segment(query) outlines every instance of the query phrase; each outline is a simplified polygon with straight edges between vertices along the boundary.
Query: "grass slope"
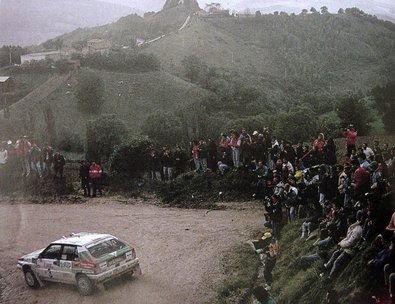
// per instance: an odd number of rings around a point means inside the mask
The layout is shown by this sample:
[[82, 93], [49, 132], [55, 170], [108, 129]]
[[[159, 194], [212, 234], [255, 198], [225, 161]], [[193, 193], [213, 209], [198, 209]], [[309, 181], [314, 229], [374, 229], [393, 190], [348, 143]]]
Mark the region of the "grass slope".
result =
[[236, 18], [194, 18], [189, 26], [183, 31], [165, 38], [151, 45], [147, 50], [160, 58], [166, 68], [172, 71], [182, 71], [181, 60], [187, 55], [197, 55], [210, 66], [215, 66], [221, 69], [235, 71], [259, 84], [264, 89], [287, 93], [289, 92], [303, 94], [306, 90], [339, 92], [343, 93], [350, 90], [365, 89], [387, 81], [395, 76], [390, 67], [395, 65], [395, 26], [370, 17], [330, 14], [322, 15], [314, 14], [305, 16], [281, 16], [265, 15], [259, 18], [240, 19]]
[[[104, 81], [105, 85], [104, 103], [101, 113], [113, 113], [124, 121], [132, 134], [139, 133], [141, 125], [149, 114], [156, 110], [175, 111], [180, 104], [192, 103], [206, 97], [208, 93], [194, 85], [186, 82], [165, 72], [154, 72], [138, 74], [119, 73], [100, 71], [100, 74]], [[11, 107], [11, 111], [15, 117], [25, 117], [29, 112], [30, 123], [34, 125], [34, 129], [27, 126], [27, 131], [31, 131], [37, 140], [44, 140], [47, 136], [43, 110], [50, 106], [54, 116], [56, 129], [58, 133], [64, 128], [77, 135], [81, 138], [85, 137], [86, 120], [94, 119], [97, 115], [84, 114], [79, 111], [77, 105], [77, 100], [73, 93], [76, 87], [76, 74], [71, 79], [42, 102], [32, 102], [28, 104], [17, 104]]]

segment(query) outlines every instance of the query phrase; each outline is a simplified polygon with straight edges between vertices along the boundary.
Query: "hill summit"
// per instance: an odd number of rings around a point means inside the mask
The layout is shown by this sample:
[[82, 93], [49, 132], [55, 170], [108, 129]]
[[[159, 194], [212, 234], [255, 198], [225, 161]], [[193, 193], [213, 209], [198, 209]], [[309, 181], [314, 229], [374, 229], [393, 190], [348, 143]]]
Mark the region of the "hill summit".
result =
[[170, 9], [176, 7], [185, 7], [194, 11], [199, 11], [200, 9], [199, 5], [197, 1], [198, 0], [167, 0], [163, 8], [163, 10]]

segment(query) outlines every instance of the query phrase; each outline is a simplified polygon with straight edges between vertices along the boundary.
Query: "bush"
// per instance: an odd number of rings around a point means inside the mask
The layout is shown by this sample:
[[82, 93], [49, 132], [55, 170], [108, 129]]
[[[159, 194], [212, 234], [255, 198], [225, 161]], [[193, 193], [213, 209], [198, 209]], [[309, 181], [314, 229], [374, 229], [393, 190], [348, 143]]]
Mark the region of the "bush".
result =
[[104, 102], [103, 96], [104, 92], [104, 82], [102, 78], [97, 74], [91, 71], [83, 71], [79, 76], [77, 80], [77, 84], [76, 88], [75, 95], [78, 101], [78, 105], [80, 110], [87, 113], [93, 112], [95, 113], [99, 112], [101, 107]]
[[130, 179], [141, 178], [147, 170], [149, 159], [149, 152], [153, 146], [153, 142], [146, 137], [137, 137], [131, 139], [128, 141], [121, 144], [116, 147], [109, 160], [109, 166], [111, 173], [115, 176], [121, 181], [126, 181]]
[[88, 121], [87, 126], [87, 154], [86, 156], [88, 160], [107, 161], [114, 150], [114, 147], [122, 143], [122, 142], [127, 136], [127, 129], [123, 121], [119, 119], [113, 114], [107, 114], [98, 117], [97, 119]]
[[71, 130], [67, 128], [64, 128], [60, 130], [60, 131], [57, 135], [57, 140], [56, 145], [58, 149], [68, 152], [75, 152], [80, 153], [84, 151], [84, 147], [83, 142], [79, 134], [71, 131]]

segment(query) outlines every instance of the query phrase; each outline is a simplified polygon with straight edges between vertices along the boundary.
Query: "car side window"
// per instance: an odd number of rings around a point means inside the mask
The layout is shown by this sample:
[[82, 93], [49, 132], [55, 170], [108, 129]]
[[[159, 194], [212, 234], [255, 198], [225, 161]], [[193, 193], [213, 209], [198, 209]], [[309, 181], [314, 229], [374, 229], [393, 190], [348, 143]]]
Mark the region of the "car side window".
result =
[[78, 255], [76, 246], [70, 245], [65, 245], [64, 244], [61, 258], [62, 260], [75, 261], [78, 257]]
[[45, 259], [59, 259], [61, 254], [61, 250], [62, 246], [61, 245], [53, 244], [55, 245], [50, 245], [50, 246], [46, 248], [41, 257]]

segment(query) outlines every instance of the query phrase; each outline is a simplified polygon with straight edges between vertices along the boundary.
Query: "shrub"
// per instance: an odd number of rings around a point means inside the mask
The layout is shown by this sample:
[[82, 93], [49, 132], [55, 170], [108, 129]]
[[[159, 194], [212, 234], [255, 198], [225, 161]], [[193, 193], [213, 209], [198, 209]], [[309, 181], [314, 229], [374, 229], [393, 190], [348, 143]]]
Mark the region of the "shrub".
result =
[[79, 76], [77, 80], [77, 84], [76, 88], [75, 95], [78, 101], [79, 110], [89, 113], [91, 112], [98, 113], [104, 101], [103, 97], [104, 91], [104, 82], [102, 78], [97, 74], [91, 71], [83, 71]]
[[127, 136], [127, 129], [123, 121], [119, 119], [113, 114], [107, 114], [100, 116], [96, 119], [88, 121], [87, 126], [87, 159], [91, 160], [102, 161], [107, 161], [114, 150], [114, 147], [122, 143], [122, 142]]
[[57, 139], [56, 146], [61, 150], [68, 152], [75, 152], [80, 153], [84, 151], [84, 146], [81, 138], [78, 133], [74, 132], [67, 128], [62, 128], [57, 135]]
[[124, 142], [116, 147], [109, 160], [109, 166], [111, 173], [119, 179], [124, 181], [132, 178], [141, 178], [147, 170], [149, 153], [153, 146], [153, 142], [146, 137], [137, 137], [130, 139], [126, 142]]

